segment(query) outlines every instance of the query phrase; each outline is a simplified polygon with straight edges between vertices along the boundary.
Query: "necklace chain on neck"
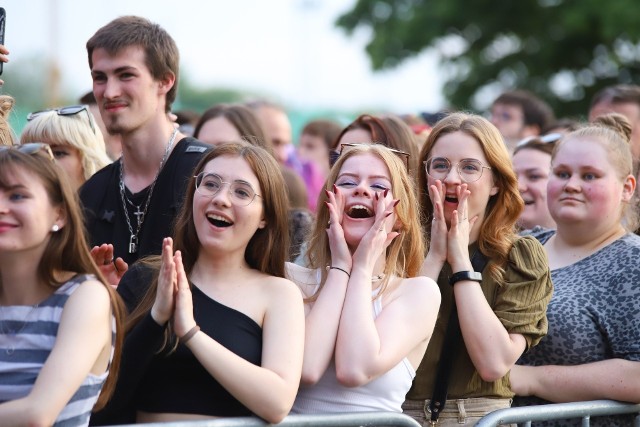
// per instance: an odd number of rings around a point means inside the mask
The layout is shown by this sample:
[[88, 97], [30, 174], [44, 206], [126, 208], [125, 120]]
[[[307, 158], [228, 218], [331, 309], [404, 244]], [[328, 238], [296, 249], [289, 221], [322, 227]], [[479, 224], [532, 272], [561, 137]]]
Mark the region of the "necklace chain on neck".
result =
[[[125, 193], [124, 174], [124, 165], [123, 156], [120, 157], [120, 166], [119, 187], [122, 203], [125, 213], [126, 222], [130, 233], [129, 252], [131, 254], [136, 253], [138, 249], [138, 236], [146, 216], [151, 199], [152, 194], [156, 183], [170, 152], [174, 144], [178, 130], [176, 127], [171, 135], [163, 156], [161, 160], [159, 168], [149, 188], [148, 193], [144, 202], [144, 208], [141, 212], [142, 205], [136, 205], [128, 199]], [[134, 213], [137, 219], [137, 226], [135, 232], [131, 223], [127, 206], [127, 202], [137, 209]]]
[[5, 316], [4, 307], [0, 305], [0, 333], [9, 336], [9, 342], [5, 352], [8, 355], [12, 355], [16, 348], [15, 336], [21, 333], [29, 322], [28, 323], [28, 319], [34, 311], [39, 307], [39, 303], [32, 306], [23, 319], [17, 322], [19, 327], [16, 329], [11, 329], [5, 330], [5, 322], [9, 321]]

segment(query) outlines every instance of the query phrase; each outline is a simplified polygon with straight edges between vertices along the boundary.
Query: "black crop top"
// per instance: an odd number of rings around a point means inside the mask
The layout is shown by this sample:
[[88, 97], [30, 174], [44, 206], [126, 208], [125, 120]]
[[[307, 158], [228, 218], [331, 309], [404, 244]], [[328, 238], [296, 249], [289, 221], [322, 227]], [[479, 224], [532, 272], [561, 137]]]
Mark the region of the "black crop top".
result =
[[[252, 416], [251, 412], [220, 385], [204, 368], [186, 346], [179, 345], [175, 352], [156, 354], [163, 341], [164, 327], [158, 325], [148, 313], [127, 335], [123, 351], [121, 368], [115, 394], [105, 409], [92, 418], [92, 425], [104, 424], [117, 419], [117, 412], [136, 410], [154, 413], [180, 413], [197, 414], [221, 417]], [[193, 284], [192, 289], [195, 320], [203, 332], [234, 353], [256, 365], [261, 366], [262, 342], [262, 329], [256, 322], [244, 314], [210, 298]]]

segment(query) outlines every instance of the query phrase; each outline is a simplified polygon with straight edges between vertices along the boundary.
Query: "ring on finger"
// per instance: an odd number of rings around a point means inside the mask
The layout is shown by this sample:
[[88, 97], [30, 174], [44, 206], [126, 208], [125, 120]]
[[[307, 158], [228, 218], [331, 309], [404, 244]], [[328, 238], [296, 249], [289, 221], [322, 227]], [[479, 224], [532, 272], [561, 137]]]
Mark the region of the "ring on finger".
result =
[[105, 259], [103, 262], [103, 266], [104, 264], [105, 266], [110, 264], [114, 262], [114, 258], [112, 258], [108, 260]]

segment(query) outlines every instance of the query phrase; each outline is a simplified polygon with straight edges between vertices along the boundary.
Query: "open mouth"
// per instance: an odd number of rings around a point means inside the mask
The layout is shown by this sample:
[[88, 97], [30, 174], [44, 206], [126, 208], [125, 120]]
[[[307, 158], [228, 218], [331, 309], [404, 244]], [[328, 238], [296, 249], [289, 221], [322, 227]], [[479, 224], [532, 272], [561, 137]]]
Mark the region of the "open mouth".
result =
[[207, 219], [213, 226], [224, 228], [233, 225], [233, 222], [228, 219], [223, 217], [219, 215], [215, 215], [211, 214], [212, 215], [207, 215]]
[[458, 203], [458, 199], [457, 196], [453, 195], [445, 195], [445, 201], [449, 203]]
[[360, 219], [373, 217], [373, 213], [371, 209], [363, 205], [354, 205], [347, 210], [346, 214], [351, 218]]

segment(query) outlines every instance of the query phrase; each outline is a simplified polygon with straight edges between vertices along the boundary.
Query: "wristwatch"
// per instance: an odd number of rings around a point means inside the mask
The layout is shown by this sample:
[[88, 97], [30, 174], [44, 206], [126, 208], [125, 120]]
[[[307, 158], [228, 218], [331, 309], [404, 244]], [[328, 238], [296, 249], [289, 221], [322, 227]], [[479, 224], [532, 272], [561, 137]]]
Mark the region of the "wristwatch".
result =
[[452, 286], [458, 282], [464, 280], [468, 280], [473, 281], [482, 282], [482, 275], [480, 272], [472, 271], [460, 271], [455, 273], [450, 276], [449, 281], [450, 286]]

